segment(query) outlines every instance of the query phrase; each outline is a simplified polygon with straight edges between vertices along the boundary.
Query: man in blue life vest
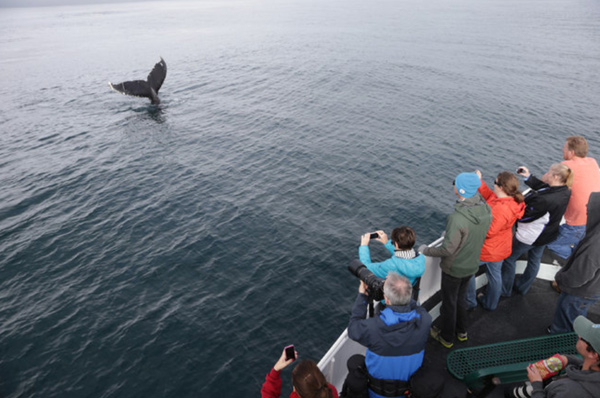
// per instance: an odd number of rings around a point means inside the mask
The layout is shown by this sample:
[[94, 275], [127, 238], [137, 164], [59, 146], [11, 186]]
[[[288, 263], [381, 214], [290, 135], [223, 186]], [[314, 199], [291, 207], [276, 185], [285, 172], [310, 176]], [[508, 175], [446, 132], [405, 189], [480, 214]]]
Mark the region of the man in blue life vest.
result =
[[368, 302], [367, 285], [361, 280], [348, 328], [348, 336], [353, 340], [367, 347], [364, 363], [367, 371], [370, 398], [393, 397], [402, 396], [409, 387], [408, 381], [421, 366], [423, 361], [424, 351], [432, 321], [431, 317], [427, 311], [412, 300], [412, 285], [408, 279], [394, 272], [389, 272], [383, 287], [383, 291], [386, 307], [373, 318], [366, 319]]

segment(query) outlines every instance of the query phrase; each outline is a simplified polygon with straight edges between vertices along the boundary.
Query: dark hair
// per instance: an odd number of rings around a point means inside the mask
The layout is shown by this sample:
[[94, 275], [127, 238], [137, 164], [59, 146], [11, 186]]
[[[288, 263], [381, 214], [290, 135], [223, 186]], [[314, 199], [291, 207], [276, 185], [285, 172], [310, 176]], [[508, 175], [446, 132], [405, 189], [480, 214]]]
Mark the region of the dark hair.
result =
[[301, 360], [296, 366], [292, 372], [292, 383], [296, 390], [296, 391], [301, 398], [332, 398], [332, 393], [324, 376], [313, 360]]
[[523, 194], [519, 190], [519, 181], [516, 175], [508, 171], [504, 171], [499, 173], [496, 179], [496, 181], [498, 184], [506, 194], [511, 197], [518, 203], [524, 203], [524, 198]]
[[577, 157], [586, 157], [588, 152], [588, 144], [586, 140], [583, 136], [569, 136], [566, 140], [568, 149], [574, 152]]
[[599, 361], [595, 364], [600, 365], [600, 353], [597, 352], [588, 341], [579, 336], [579, 339], [586, 343], [586, 351], [597, 356], [599, 360]]
[[588, 341], [584, 339], [580, 336], [579, 335], [579, 339], [581, 339], [585, 344], [586, 342], [586, 351], [592, 353], [594, 353], [599, 354], [596, 351]]
[[407, 226], [403, 226], [396, 228], [392, 231], [391, 238], [392, 243], [396, 243], [399, 249], [403, 250], [407, 250], [412, 249], [415, 244], [416, 240], [416, 235], [413, 229]]

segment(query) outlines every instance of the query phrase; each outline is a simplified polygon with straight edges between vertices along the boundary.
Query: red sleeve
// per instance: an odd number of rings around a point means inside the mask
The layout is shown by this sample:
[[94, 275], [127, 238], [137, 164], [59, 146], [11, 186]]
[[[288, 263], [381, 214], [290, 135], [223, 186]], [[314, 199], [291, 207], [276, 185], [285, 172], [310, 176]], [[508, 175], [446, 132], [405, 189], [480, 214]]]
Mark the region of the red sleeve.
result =
[[281, 390], [281, 384], [282, 384], [281, 380], [280, 371], [272, 370], [267, 374], [265, 382], [261, 389], [261, 398], [280, 398]]
[[497, 198], [496, 194], [491, 190], [483, 180], [481, 180], [481, 185], [478, 190], [479, 192], [486, 201], [487, 203], [491, 197], [493, 199]]
[[334, 398], [338, 398], [338, 393], [335, 387], [331, 384], [329, 384], [329, 388], [331, 389], [332, 393], [332, 397]]

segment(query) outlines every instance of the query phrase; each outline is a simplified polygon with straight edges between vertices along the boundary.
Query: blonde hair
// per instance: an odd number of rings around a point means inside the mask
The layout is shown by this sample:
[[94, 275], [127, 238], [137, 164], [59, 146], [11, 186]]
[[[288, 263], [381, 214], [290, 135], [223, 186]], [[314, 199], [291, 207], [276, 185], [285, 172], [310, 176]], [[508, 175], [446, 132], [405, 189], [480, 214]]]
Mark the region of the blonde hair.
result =
[[569, 167], [562, 163], [555, 163], [550, 167], [549, 171], [554, 175], [559, 177], [562, 184], [567, 186], [567, 187], [571, 188], [573, 180], [573, 172]]

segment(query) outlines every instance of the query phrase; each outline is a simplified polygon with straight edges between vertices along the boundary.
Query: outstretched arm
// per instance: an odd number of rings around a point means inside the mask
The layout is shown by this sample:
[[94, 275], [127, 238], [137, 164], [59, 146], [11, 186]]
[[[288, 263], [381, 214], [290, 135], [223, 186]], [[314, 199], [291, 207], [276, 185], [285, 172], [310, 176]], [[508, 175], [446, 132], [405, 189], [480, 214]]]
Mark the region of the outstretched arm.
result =
[[450, 215], [448, 218], [444, 239], [440, 247], [427, 247], [421, 252], [427, 256], [436, 257], [445, 257], [453, 255], [461, 248], [464, 243], [466, 236], [466, 232], [462, 231], [456, 224], [454, 219], [454, 215]]
[[[271, 370], [267, 375], [264, 383], [261, 389], [261, 398], [279, 398], [281, 394], [281, 378], [280, 374], [281, 370], [290, 364], [296, 359], [286, 359], [285, 349], [284, 349], [279, 359]], [[298, 358], [298, 353], [295, 351], [295, 357]]]

